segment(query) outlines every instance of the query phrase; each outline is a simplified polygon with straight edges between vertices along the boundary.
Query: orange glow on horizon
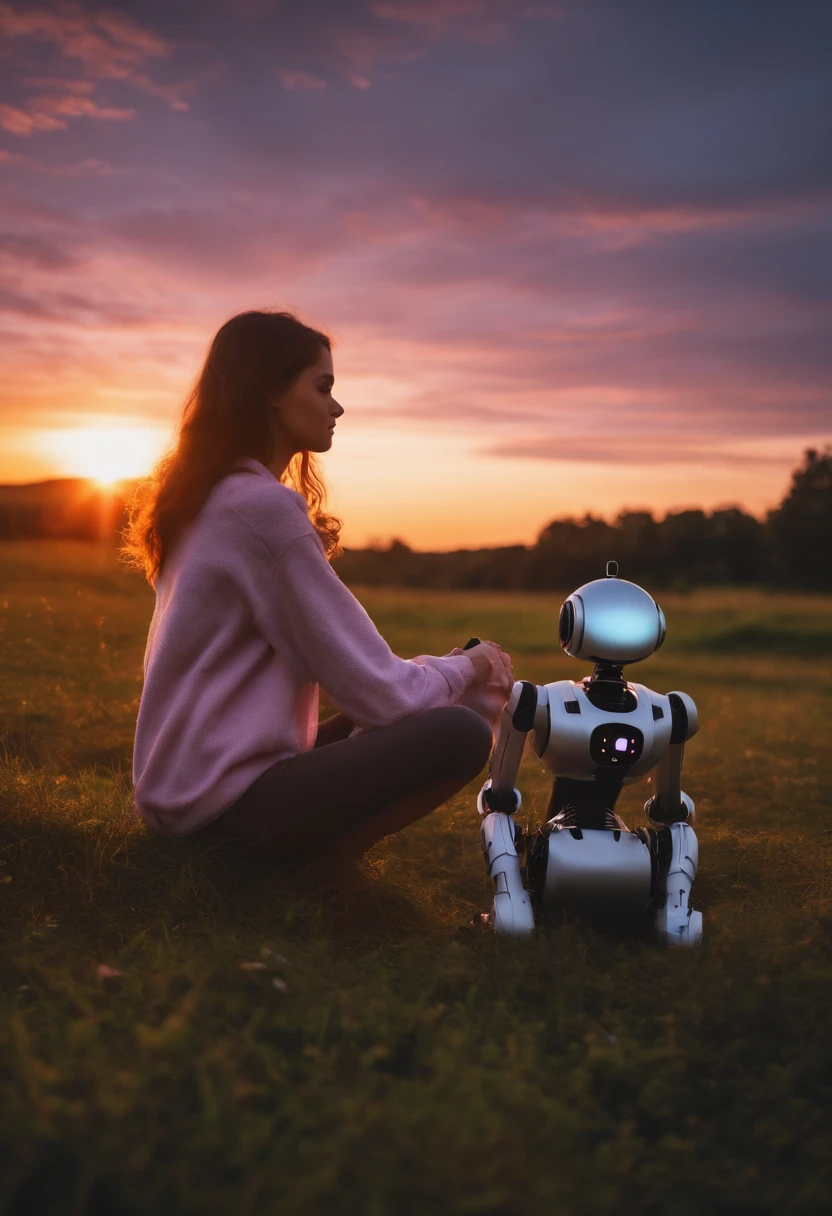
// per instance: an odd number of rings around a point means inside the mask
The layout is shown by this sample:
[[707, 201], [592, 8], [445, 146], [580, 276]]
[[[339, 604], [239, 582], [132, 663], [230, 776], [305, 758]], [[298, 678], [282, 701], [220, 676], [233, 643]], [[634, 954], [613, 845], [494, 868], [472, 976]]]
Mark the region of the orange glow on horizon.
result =
[[[647, 509], [660, 516], [670, 510], [740, 505], [760, 517], [781, 499], [801, 452], [797, 443], [791, 450], [778, 439], [747, 439], [714, 446], [714, 458], [673, 462], [590, 462], [576, 458], [536, 460], [523, 456], [501, 456], [471, 447], [471, 436], [437, 423], [392, 427], [382, 411], [366, 412], [355, 427], [344, 426], [332, 450], [321, 455], [329, 508], [343, 520], [342, 543], [350, 549], [385, 543], [396, 536], [418, 550], [434, 551], [533, 543], [541, 528], [553, 519], [590, 512], [612, 520], [621, 509]], [[0, 435], [0, 480], [21, 483], [60, 477], [86, 478], [115, 493], [118, 482], [146, 475], [171, 444], [175, 427], [142, 416], [86, 413], [72, 415], [63, 426], [19, 427]]]
[[121, 424], [114, 422], [108, 425], [90, 425], [46, 431], [34, 436], [32, 444], [37, 453], [54, 467], [58, 476], [88, 478], [103, 486], [113, 487], [119, 481], [147, 475], [161, 455], [169, 438], [167, 430], [154, 426]]

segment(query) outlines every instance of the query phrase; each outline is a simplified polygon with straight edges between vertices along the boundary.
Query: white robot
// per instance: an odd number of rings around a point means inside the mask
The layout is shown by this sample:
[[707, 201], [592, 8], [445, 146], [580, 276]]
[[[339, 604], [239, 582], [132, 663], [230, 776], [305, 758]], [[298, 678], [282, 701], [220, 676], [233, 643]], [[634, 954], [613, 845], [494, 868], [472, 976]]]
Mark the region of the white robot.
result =
[[[618, 577], [617, 562], [607, 563], [607, 576], [580, 587], [562, 605], [559, 621], [559, 643], [568, 656], [596, 663], [592, 675], [577, 682], [561, 680], [542, 687], [518, 680], [500, 719], [486, 783], [478, 796], [482, 841], [488, 872], [494, 882], [494, 904], [486, 919], [498, 934], [523, 937], [534, 930], [536, 909], [568, 909], [623, 923], [651, 917], [659, 938], [669, 944], [694, 946], [701, 940], [702, 915], [690, 907], [690, 890], [697, 871], [698, 845], [693, 829], [694, 803], [680, 785], [684, 745], [699, 729], [694, 701], [682, 691], [663, 695], [623, 679], [623, 665], [645, 659], [662, 645], [666, 631], [664, 614], [646, 590]], [[526, 840], [512, 818], [522, 803], [515, 782], [526, 739], [530, 734], [534, 751], [555, 778], [546, 824]], [[631, 831], [613, 810], [621, 788], [652, 772], [653, 793], [644, 810], [656, 827]]]

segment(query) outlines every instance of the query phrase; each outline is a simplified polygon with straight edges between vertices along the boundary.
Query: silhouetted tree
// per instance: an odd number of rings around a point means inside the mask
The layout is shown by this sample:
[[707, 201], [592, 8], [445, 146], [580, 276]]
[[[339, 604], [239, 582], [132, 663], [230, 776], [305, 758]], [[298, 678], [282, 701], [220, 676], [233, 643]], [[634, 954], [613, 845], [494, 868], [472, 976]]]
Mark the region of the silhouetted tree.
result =
[[660, 524], [658, 531], [658, 542], [653, 561], [653, 570], [660, 581], [666, 584], [692, 585], [707, 580], [709, 557], [713, 550], [714, 538], [714, 529], [710, 518], [700, 508], [669, 513]]
[[606, 561], [615, 557], [616, 530], [602, 519], [588, 514], [580, 519], [569, 518], [551, 521], [539, 534], [528, 569], [534, 589], [552, 589], [578, 585], [603, 575]]
[[615, 550], [609, 555], [619, 562], [620, 576], [628, 580], [637, 582], [642, 578], [647, 579], [654, 571], [661, 526], [649, 511], [631, 511], [619, 513], [616, 522]]
[[727, 507], [711, 513], [713, 533], [711, 558], [706, 581], [713, 583], [750, 583], [762, 581], [766, 576], [766, 559], [763, 527], [758, 519], [736, 507]]
[[806, 449], [802, 465], [793, 472], [790, 489], [780, 506], [769, 514], [766, 527], [774, 578], [795, 586], [818, 589], [832, 589], [832, 448], [827, 448], [821, 453], [814, 449]]

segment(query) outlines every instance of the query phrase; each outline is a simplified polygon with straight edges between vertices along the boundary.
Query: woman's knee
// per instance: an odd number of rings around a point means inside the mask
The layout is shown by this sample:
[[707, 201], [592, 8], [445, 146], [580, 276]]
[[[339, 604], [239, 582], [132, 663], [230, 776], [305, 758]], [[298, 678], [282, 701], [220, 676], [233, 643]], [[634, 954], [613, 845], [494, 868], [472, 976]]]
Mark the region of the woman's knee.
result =
[[424, 711], [422, 717], [429, 720], [433, 758], [450, 772], [469, 774], [465, 780], [470, 780], [480, 772], [487, 762], [493, 745], [493, 734], [491, 726], [479, 713], [465, 706], [453, 705]]

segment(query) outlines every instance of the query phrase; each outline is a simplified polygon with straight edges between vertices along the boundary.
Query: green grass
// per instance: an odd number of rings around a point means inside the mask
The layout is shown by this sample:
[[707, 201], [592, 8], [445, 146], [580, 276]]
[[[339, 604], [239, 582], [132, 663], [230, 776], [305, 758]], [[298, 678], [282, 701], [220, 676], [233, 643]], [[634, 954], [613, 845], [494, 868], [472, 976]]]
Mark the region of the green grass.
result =
[[[68, 541], [0, 544], [0, 867], [2, 958], [0, 965], [0, 1210], [14, 1214], [273, 1213], [403, 1214], [626, 1213], [696, 1216], [706, 1211], [812, 1213], [828, 1206], [832, 901], [830, 895], [829, 600], [746, 590], [662, 595], [670, 632], [664, 649], [632, 674], [655, 688], [687, 690], [698, 702], [703, 728], [688, 749], [685, 787], [697, 801], [701, 862], [693, 903], [705, 913], [705, 940], [699, 953], [663, 952], [642, 936], [596, 932], [577, 922], [552, 923], [525, 945], [510, 944], [477, 931], [471, 921], [488, 904], [474, 808], [476, 781], [436, 813], [371, 852], [366, 886], [342, 893], [317, 889], [306, 880], [242, 866], [194, 842], [157, 840], [134, 818], [128, 773], [152, 592], [105, 551]], [[555, 645], [558, 596], [372, 589], [358, 594], [398, 654], [441, 653], [477, 634], [498, 640], [513, 656], [516, 676], [542, 682], [584, 672]], [[550, 782], [533, 754], [521, 769], [525, 818], [542, 819]], [[621, 809], [630, 824], [640, 822], [645, 789], [626, 790]], [[111, 982], [97, 976], [99, 963], [122, 972]]]

